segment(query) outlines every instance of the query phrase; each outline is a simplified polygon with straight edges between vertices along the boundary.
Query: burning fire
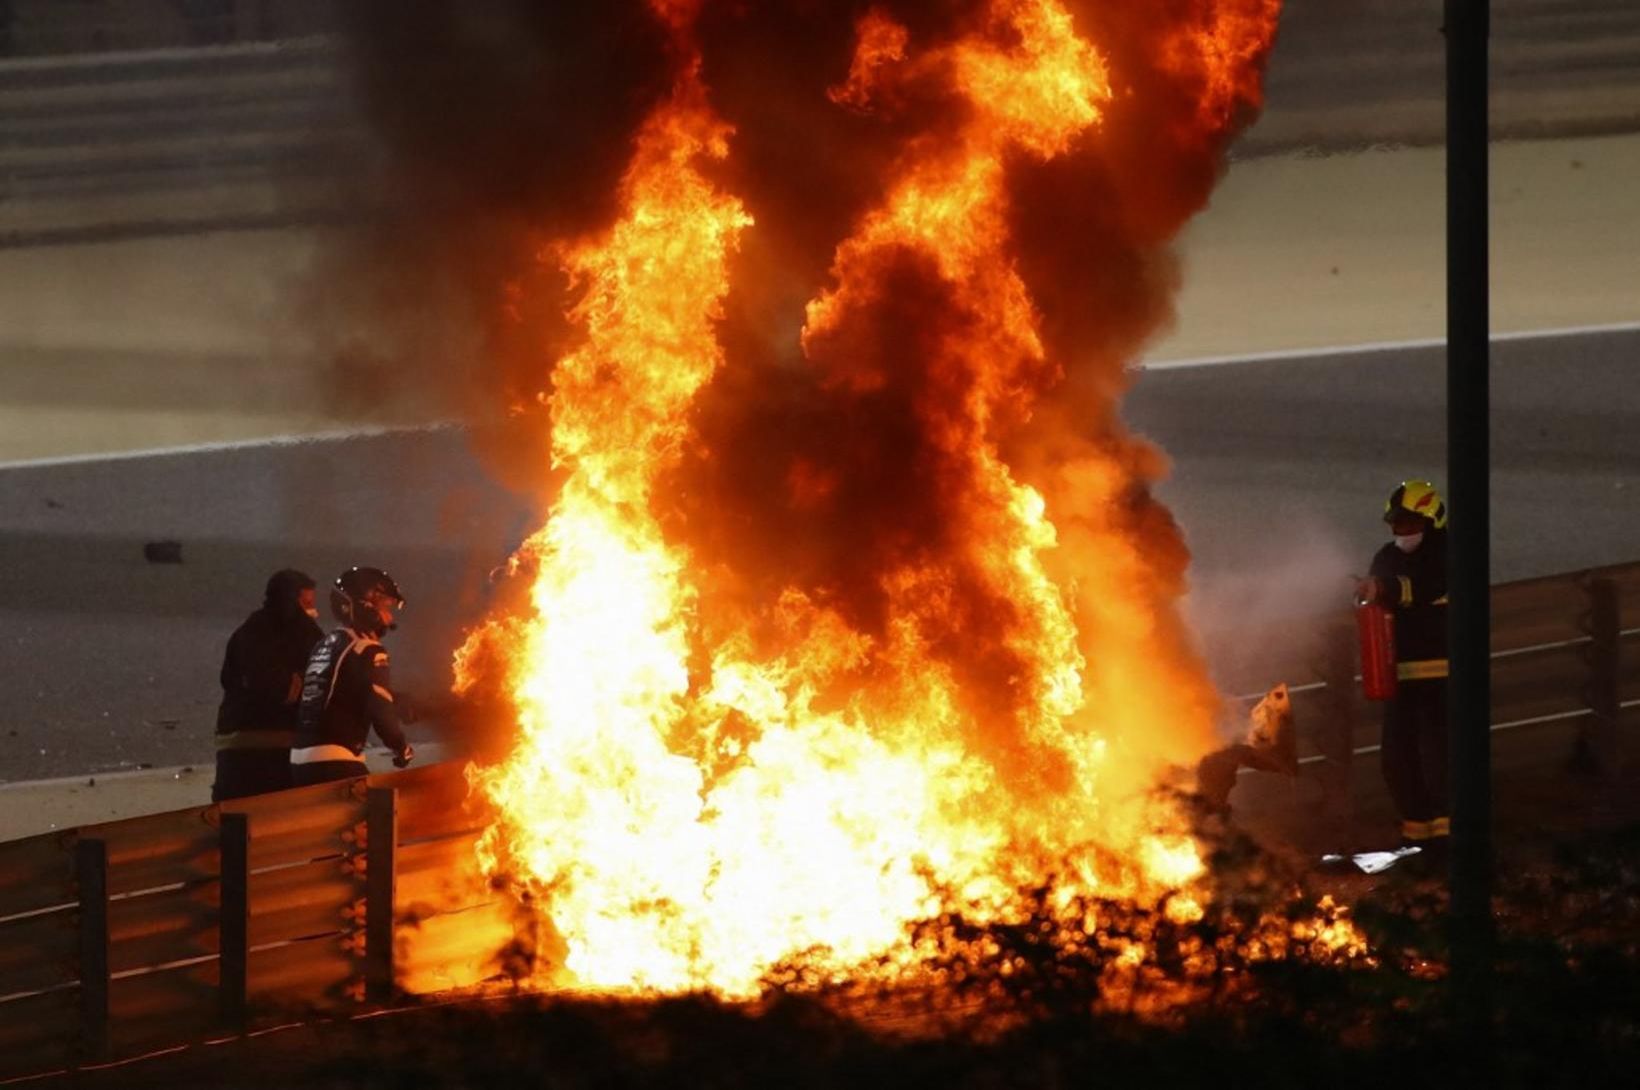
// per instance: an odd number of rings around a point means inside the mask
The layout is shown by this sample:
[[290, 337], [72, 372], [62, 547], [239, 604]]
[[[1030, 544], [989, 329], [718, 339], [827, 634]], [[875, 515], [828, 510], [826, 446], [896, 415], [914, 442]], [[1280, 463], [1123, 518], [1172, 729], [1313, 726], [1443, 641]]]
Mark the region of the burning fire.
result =
[[[1051, 877], [1065, 905], [1084, 895], [1154, 901], [1191, 884], [1205, 868], [1182, 820], [1149, 792], [1164, 765], [1207, 749], [1217, 702], [1173, 615], [1178, 573], [1161, 561], [1177, 533], [1144, 492], [1144, 449], [1120, 434], [1080, 439], [1048, 409], [1067, 362], [1054, 355], [1014, 231], [1014, 171], [1089, 152], [1123, 90], [1068, 0], [990, 0], [939, 33], [915, 30], [886, 3], [857, 19], [852, 61], [825, 92], [831, 108], [892, 121], [932, 100], [934, 119], [906, 138], [802, 314], [798, 362], [740, 361], [719, 336], [757, 210], [725, 187], [737, 135], [716, 110], [695, 28], [710, 0], [650, 0], [673, 36], [678, 78], [636, 135], [611, 226], [548, 248], [573, 293], [574, 344], [549, 371], [552, 459], [566, 477], [546, 523], [514, 557], [513, 572], [531, 581], [528, 606], [474, 631], [457, 659], [458, 686], [497, 685], [517, 711], [517, 742], [506, 761], [470, 774], [500, 816], [481, 843], [482, 865], [528, 892], [564, 946], [559, 979], [598, 989], [752, 995], [773, 968], [798, 963], [821, 977], [844, 978], [870, 959], [911, 975], [919, 962], [907, 926], [952, 908], [979, 922], [1008, 920], [1023, 910], [1019, 891]], [[912, 475], [933, 516], [898, 526], [890, 510], [862, 530], [850, 570], [866, 565], [869, 607], [805, 566], [800, 542], [785, 541], [760, 563], [710, 545], [735, 531], [724, 511], [677, 484], [723, 463], [696, 416], [712, 384], [740, 365], [789, 370], [840, 415], [887, 403], [891, 426], [914, 436], [893, 462], [852, 446], [842, 422], [831, 444], [770, 449], [780, 494], [761, 514], [849, 533], [850, 497], [873, 491], [875, 475]], [[1202, 2], [1204, 12], [1162, 44], [1159, 65], [1198, 90], [1200, 139], [1224, 140], [1234, 102], [1256, 102], [1259, 67], [1274, 30], [1275, 0]], [[1167, 901], [1170, 916], [1201, 911], [1186, 895]]]

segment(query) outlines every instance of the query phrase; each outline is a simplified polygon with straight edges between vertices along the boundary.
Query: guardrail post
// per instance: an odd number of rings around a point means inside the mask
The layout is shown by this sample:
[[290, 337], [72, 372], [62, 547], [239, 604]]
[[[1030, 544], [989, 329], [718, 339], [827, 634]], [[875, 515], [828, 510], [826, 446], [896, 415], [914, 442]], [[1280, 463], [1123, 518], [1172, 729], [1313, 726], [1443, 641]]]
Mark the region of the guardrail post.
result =
[[1348, 819], [1354, 811], [1352, 766], [1358, 717], [1356, 686], [1357, 643], [1352, 624], [1339, 624], [1328, 628], [1320, 672], [1326, 688], [1323, 700], [1327, 725], [1317, 738], [1322, 757], [1324, 805], [1330, 817]]
[[85, 1059], [105, 1058], [109, 1050], [109, 1019], [110, 973], [107, 853], [106, 842], [94, 839], [81, 839], [75, 846], [75, 861], [79, 906], [79, 967], [81, 1002], [81, 1047]]
[[393, 788], [368, 788], [367, 805], [365, 992], [368, 1002], [380, 1003], [390, 1001], [396, 990], [394, 955], [395, 857], [397, 838], [397, 791]]
[[1573, 770], [1611, 777], [1618, 773], [1621, 765], [1620, 708], [1620, 635], [1622, 628], [1618, 588], [1614, 579], [1596, 578], [1586, 584], [1589, 601], [1588, 628], [1591, 641], [1587, 653], [1590, 674], [1583, 698], [1594, 715], [1579, 734], [1572, 760]]
[[249, 815], [242, 813], [222, 813], [220, 830], [219, 983], [219, 1014], [224, 1027], [241, 1032], [246, 1026], [248, 985], [250, 833]]

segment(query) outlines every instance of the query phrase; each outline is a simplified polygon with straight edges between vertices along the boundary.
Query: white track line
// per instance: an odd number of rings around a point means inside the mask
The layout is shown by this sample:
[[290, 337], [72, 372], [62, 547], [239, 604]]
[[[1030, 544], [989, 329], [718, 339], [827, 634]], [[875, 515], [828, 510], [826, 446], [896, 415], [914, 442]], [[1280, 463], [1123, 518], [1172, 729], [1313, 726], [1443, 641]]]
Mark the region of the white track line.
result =
[[[1310, 358], [1375, 354], [1386, 352], [1437, 348], [1445, 345], [1445, 338], [1419, 339], [1301, 348], [1261, 353], [1192, 358], [1138, 363], [1131, 370], [1145, 372], [1208, 367], [1238, 364], [1287, 361]], [[1620, 333], [1640, 332], [1640, 322], [1618, 323], [1498, 333], [1491, 334], [1491, 342], [1496, 343]]]
[[405, 434], [413, 434], [467, 426], [461, 421], [437, 421], [428, 424], [377, 426], [319, 431], [310, 433], [119, 451], [60, 456], [0, 462], [0, 470], [41, 468], [116, 461], [326, 443]]
[[[333, 442], [465, 427], [464, 421], [445, 420], [421, 425], [378, 426], [261, 438], [0, 462], [0, 470], [42, 468], [81, 464]], [[1385, 352], [1439, 347], [1445, 344], [1444, 338], [1416, 340], [1388, 341], [1294, 349], [1271, 352], [1136, 363], [1128, 369], [1137, 373], [1334, 357], [1366, 356]], [[1620, 333], [1640, 332], [1640, 321], [1492, 334], [1493, 343]]]

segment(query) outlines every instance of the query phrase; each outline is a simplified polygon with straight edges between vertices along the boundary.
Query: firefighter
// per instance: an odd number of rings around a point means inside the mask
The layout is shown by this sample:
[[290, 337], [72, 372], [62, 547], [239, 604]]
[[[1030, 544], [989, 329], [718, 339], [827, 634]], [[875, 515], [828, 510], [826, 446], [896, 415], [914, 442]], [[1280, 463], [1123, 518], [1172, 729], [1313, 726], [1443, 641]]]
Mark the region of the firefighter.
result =
[[1423, 480], [1410, 480], [1395, 489], [1386, 504], [1384, 518], [1394, 538], [1375, 555], [1368, 576], [1357, 589], [1361, 602], [1378, 602], [1393, 611], [1397, 682], [1394, 697], [1386, 702], [1381, 749], [1382, 772], [1400, 817], [1403, 847], [1443, 848], [1450, 831], [1447, 789], [1447, 642], [1446, 507], [1433, 485]]
[[216, 722], [216, 777], [211, 796], [217, 802], [284, 789], [290, 785], [289, 754], [296, 725], [302, 677], [310, 652], [324, 634], [317, 622], [314, 579], [297, 570], [285, 569], [273, 574], [266, 584], [263, 604], [235, 630], [228, 642], [220, 674], [223, 696]]
[[413, 749], [405, 738], [389, 677], [389, 657], [380, 640], [386, 631], [396, 628], [395, 615], [406, 604], [397, 585], [385, 571], [370, 567], [353, 567], [337, 578], [329, 596], [332, 612], [342, 625], [320, 640], [308, 660], [301, 695], [296, 741], [289, 756], [292, 779], [297, 786], [350, 778], [366, 774], [363, 751], [370, 728], [394, 752], [394, 765], [403, 768], [413, 759]]

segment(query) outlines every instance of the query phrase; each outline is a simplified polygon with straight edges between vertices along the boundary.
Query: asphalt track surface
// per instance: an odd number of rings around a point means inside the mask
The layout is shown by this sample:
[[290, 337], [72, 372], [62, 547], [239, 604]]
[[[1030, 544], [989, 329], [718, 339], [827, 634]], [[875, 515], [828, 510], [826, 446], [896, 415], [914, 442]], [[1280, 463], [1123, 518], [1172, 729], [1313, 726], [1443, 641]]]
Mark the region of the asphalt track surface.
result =
[[[0, 468], [0, 674], [8, 683], [0, 709], [0, 782], [209, 761], [221, 648], [232, 628], [259, 601], [261, 584], [275, 568], [294, 565], [326, 578], [350, 563], [382, 564], [400, 578], [411, 604], [392, 637], [397, 683], [413, 691], [438, 691], [447, 681], [449, 652], [484, 608], [488, 573], [536, 522], [530, 500], [496, 485], [456, 428]], [[1207, 626], [1225, 629], [1254, 614], [1300, 615], [1335, 603], [1383, 536], [1378, 517], [1387, 489], [1402, 477], [1439, 474], [1444, 461], [1444, 356], [1437, 346], [1165, 368], [1139, 375], [1126, 407], [1130, 422], [1167, 449], [1176, 465], [1163, 489], [1195, 551], [1195, 609]], [[1640, 389], [1633, 379], [1640, 329], [1513, 340], [1496, 344], [1494, 373], [1494, 580], [1640, 559]], [[180, 542], [182, 563], [148, 563], [145, 542]]]

